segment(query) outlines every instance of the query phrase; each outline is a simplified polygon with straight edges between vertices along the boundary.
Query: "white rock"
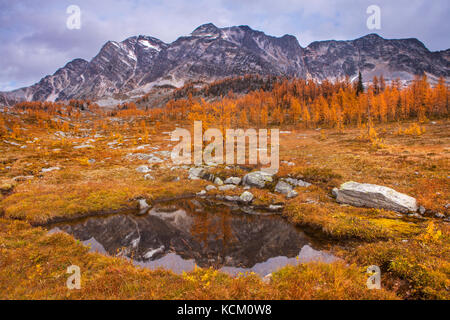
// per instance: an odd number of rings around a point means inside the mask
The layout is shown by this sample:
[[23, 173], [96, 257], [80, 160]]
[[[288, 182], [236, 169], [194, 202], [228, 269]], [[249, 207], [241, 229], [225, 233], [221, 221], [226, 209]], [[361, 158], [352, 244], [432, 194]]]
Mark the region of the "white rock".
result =
[[217, 176], [214, 180], [214, 183], [217, 185], [223, 185], [224, 184], [222, 180], [218, 177]]
[[206, 191], [209, 191], [217, 189], [214, 185], [209, 185], [205, 187]]
[[343, 184], [335, 192], [337, 195], [337, 202], [351, 205], [361, 207], [379, 208], [389, 210], [405, 213], [410, 212], [416, 212], [418, 208], [416, 199], [405, 194], [400, 193], [388, 187], [371, 184], [363, 184], [351, 181]]

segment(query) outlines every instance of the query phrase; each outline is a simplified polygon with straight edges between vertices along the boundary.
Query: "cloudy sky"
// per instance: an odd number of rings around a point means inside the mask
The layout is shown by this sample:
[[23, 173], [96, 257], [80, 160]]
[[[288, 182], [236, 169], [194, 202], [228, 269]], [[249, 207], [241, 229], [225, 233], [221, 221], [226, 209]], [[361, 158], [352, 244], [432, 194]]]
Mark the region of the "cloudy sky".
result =
[[[386, 38], [400, 38], [415, 37], [422, 41], [430, 50], [442, 50], [450, 48], [450, 1], [446, 0], [313, 0], [168, 0], [95, 0], [0, 0], [0, 92], [30, 85], [38, 81], [47, 74], [52, 74], [60, 67], [75, 58], [92, 59], [107, 40], [121, 41], [128, 37], [141, 34], [153, 36], [170, 43], [180, 36], [188, 34], [198, 26], [207, 22], [211, 22], [220, 27], [236, 25], [246, 25], [274, 36], [289, 34], [296, 36], [302, 46], [306, 46], [313, 41], [333, 39], [340, 40], [354, 39], [369, 33], [375, 32]], [[381, 10], [381, 30], [368, 30], [366, 23], [369, 16], [366, 11], [369, 5], [378, 5]], [[69, 5], [77, 5], [81, 10], [81, 29], [68, 29], [66, 23], [69, 16], [66, 12]]]

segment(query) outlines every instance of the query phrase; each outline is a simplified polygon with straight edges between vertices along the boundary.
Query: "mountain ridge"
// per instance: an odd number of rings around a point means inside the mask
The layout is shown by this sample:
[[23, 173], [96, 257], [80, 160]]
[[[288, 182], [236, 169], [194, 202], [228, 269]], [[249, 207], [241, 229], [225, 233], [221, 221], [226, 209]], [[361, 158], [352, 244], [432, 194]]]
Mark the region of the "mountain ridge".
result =
[[142, 96], [156, 85], [170, 85], [179, 87], [188, 81], [200, 81], [209, 82], [228, 77], [248, 74], [269, 75], [304, 78], [317, 80], [342, 78], [346, 76], [353, 77], [361, 70], [364, 80], [370, 80], [373, 76], [383, 74], [388, 81], [397, 78], [406, 81], [412, 80], [415, 75], [426, 73], [433, 81], [442, 76], [448, 81], [450, 77], [450, 49], [430, 52], [421, 41], [415, 38], [401, 39], [385, 39], [377, 34], [373, 33], [351, 40], [333, 40], [315, 41], [302, 48], [296, 37], [287, 34], [280, 37], [271, 36], [245, 25], [220, 28], [211, 23], [206, 23], [194, 29], [190, 35], [180, 37], [170, 43], [166, 43], [154, 37], [142, 35], [130, 37], [120, 42], [107, 41], [90, 61], [78, 58], [71, 61], [51, 75], [46, 76], [31, 86], [7, 92], [0, 92], [0, 103], [8, 105], [21, 101], [56, 101], [74, 99], [88, 99], [96, 101], [104, 99], [117, 100]]

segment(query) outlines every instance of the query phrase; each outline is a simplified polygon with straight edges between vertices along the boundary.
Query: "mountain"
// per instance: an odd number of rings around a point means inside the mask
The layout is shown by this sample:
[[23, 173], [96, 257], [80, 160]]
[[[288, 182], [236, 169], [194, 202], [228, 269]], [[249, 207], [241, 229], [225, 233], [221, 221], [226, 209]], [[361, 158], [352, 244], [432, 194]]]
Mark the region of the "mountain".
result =
[[0, 104], [10, 104], [24, 100], [30, 101], [39, 100], [55, 101], [73, 99], [84, 99], [113, 101], [141, 96], [156, 86], [167, 85], [179, 87], [188, 81], [199, 81], [208, 82], [226, 77], [250, 74], [296, 77], [319, 80], [342, 78], [346, 76], [355, 77], [361, 71], [366, 82], [375, 76], [383, 74], [387, 80], [398, 78], [407, 81], [413, 79], [415, 75], [426, 73], [432, 81], [442, 76], [448, 81], [450, 77], [450, 50], [435, 52], [430, 52], [418, 39], [385, 39], [375, 34], [371, 34], [354, 40], [344, 41], [316, 41], [303, 49], [294, 36], [273, 37], [245, 26], [238, 26], [219, 28], [210, 23], [198, 27], [188, 36], [183, 36], [169, 44], [155, 38], [141, 35], [129, 38], [121, 42], [108, 41], [91, 61], [76, 59], [70, 62], [53, 74], [45, 77], [32, 86], [8, 92], [0, 92]]

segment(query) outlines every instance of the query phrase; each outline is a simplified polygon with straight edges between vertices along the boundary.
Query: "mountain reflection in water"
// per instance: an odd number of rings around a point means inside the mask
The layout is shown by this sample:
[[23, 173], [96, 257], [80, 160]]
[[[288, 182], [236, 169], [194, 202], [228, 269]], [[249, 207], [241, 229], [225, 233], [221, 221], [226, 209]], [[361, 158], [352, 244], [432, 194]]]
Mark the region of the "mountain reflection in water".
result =
[[285, 265], [316, 260], [330, 262], [336, 259], [333, 255], [314, 249], [310, 239], [300, 230], [277, 215], [263, 216], [232, 212], [229, 208], [222, 206], [211, 207], [194, 200], [185, 200], [167, 205], [156, 206], [144, 216], [136, 216], [132, 214], [118, 214], [105, 217], [88, 218], [74, 223], [58, 224], [50, 232], [61, 230], [90, 245], [91, 250], [110, 255], [122, 255], [132, 259], [136, 264], [153, 269], [160, 267], [171, 270], [177, 273], [193, 270], [195, 266], [216, 268], [232, 274], [249, 271], [264, 275], [276, 270]]

